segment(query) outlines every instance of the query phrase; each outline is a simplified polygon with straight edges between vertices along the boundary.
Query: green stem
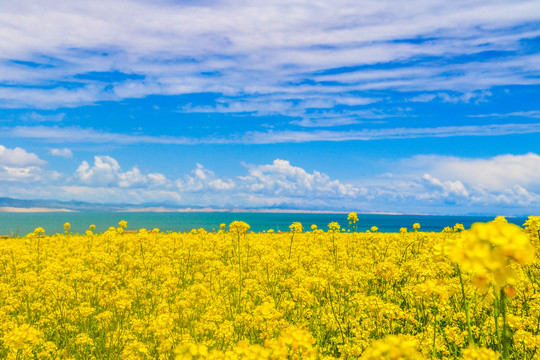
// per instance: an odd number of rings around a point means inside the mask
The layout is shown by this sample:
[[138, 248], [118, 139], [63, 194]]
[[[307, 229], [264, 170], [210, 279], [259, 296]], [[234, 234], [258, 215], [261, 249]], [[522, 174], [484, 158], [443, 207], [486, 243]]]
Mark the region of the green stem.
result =
[[436, 313], [437, 312], [433, 311], [433, 347], [432, 351], [434, 356], [436, 355]]
[[351, 269], [354, 263], [354, 257], [356, 250], [357, 246], [355, 236], [356, 227], [354, 222], [352, 225], [352, 253], [350, 263], [350, 265]]
[[241, 302], [242, 282], [242, 275], [241, 256], [240, 236], [240, 234], [239, 233], [237, 238], [238, 256], [239, 276], [239, 289], [238, 296], [237, 313], [241, 313]]
[[472, 334], [471, 323], [469, 313], [468, 303], [465, 292], [463, 279], [462, 276], [459, 266], [456, 266], [460, 281], [461, 288], [462, 294], [462, 306], [464, 310], [465, 314], [468, 332], [468, 339], [469, 343], [474, 345], [474, 340]]
[[294, 236], [294, 232], [293, 230], [290, 243], [289, 252], [289, 257], [288, 255], [289, 261], [291, 257], [292, 247]]
[[500, 353], [502, 351], [501, 346], [501, 334], [498, 319], [499, 315], [500, 307], [498, 300], [498, 295], [494, 289], [494, 317], [495, 327], [497, 342], [497, 349]]
[[333, 304], [333, 299], [332, 297], [330, 284], [328, 284], [328, 293], [331, 307], [332, 313], [337, 324], [341, 335], [342, 340], [342, 344], [345, 344], [345, 338], [341, 324], [335, 312]]
[[41, 266], [40, 261], [40, 240], [41, 236], [39, 235], [38, 234], [37, 247], [37, 271], [38, 277], [40, 274], [40, 270]]
[[503, 321], [502, 344], [503, 350], [503, 359], [509, 359], [509, 343], [510, 339], [509, 328], [507, 320], [507, 298], [506, 293], [504, 287], [500, 289], [500, 304]]
[[338, 268], [338, 261], [337, 257], [338, 257], [336, 244], [335, 243], [335, 232], [332, 232], [332, 236], [333, 252], [334, 261], [335, 267], [336, 272]]

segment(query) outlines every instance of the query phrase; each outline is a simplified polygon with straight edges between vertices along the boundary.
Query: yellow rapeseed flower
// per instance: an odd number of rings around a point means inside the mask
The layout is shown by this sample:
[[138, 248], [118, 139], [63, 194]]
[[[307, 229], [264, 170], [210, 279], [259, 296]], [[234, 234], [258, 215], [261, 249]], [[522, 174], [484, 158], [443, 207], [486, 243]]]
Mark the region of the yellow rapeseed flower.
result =
[[250, 228], [250, 226], [246, 223], [242, 221], [233, 221], [229, 226], [229, 232], [233, 233], [234, 234], [245, 234]]
[[348, 216], [347, 220], [353, 223], [353, 224], [357, 222], [358, 220], [358, 218], [357, 213], [353, 212], [352, 212], [348, 214]]
[[463, 350], [463, 355], [462, 360], [497, 360], [500, 358], [500, 354], [490, 349], [482, 347], [478, 348], [474, 347], [473, 345], [469, 345], [469, 347]]
[[419, 345], [418, 342], [413, 339], [403, 336], [389, 335], [383, 339], [374, 342], [362, 355], [360, 359], [367, 360], [420, 360], [425, 358], [417, 351]]
[[293, 222], [289, 227], [291, 232], [296, 233], [302, 233], [303, 229], [303, 227], [301, 223], [299, 222]]
[[335, 222], [330, 222], [328, 226], [329, 230], [335, 232], [335, 231], [339, 231], [340, 230], [340, 226], [339, 223]]
[[462, 232], [457, 244], [451, 251], [451, 257], [463, 270], [473, 273], [482, 284], [489, 282], [500, 288], [508, 283], [512, 284], [516, 283], [516, 275], [510, 266], [512, 262], [523, 265], [531, 263], [534, 259], [534, 248], [531, 244], [526, 233], [518, 226], [500, 220], [487, 223], [474, 223], [470, 230]]

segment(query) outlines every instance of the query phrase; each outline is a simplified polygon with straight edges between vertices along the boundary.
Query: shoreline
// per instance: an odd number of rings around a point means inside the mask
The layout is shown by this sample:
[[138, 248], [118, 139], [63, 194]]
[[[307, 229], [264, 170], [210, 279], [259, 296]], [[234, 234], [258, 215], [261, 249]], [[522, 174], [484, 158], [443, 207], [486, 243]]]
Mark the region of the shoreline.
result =
[[79, 212], [79, 211], [68, 209], [63, 208], [55, 209], [57, 208], [35, 207], [26, 208], [16, 207], [0, 207], [0, 213], [48, 213], [53, 212], [72, 213]]
[[[98, 210], [77, 210], [62, 208], [32, 207], [27, 208], [21, 207], [0, 207], [0, 213], [91, 213], [104, 213], [108, 212], [113, 213], [200, 213], [234, 213], [289, 214], [348, 214], [352, 211], [336, 210], [315, 210], [293, 209], [244, 209], [238, 208], [226, 209], [212, 208], [208, 207], [204, 208], [182, 208], [150, 207], [118, 209], [108, 211]], [[355, 212], [359, 215], [399, 215], [422, 216], [477, 216], [475, 215], [444, 215], [436, 214], [414, 213], [384, 212]]]

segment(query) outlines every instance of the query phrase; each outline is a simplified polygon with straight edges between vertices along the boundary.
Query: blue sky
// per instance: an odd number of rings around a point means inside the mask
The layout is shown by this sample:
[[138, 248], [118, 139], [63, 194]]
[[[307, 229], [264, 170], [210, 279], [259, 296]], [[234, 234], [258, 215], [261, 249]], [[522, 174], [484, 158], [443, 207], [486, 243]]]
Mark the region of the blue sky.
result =
[[536, 1], [329, 1], [191, 1], [97, 0], [90, 2], [22, 0], [3, 4], [0, 16], [0, 196], [24, 199], [52, 199], [109, 203], [158, 204], [236, 208], [285, 208], [407, 213], [531, 215], [540, 211], [540, 3]]

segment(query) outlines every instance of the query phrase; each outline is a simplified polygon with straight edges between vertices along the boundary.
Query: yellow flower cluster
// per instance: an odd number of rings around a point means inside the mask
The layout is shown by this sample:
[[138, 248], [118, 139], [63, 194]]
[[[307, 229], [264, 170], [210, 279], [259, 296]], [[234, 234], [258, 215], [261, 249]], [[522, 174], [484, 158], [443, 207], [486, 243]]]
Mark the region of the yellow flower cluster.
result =
[[348, 214], [348, 218], [347, 218], [349, 222], [353, 224], [357, 222], [358, 220], [358, 218], [357, 213], [353, 212], [352, 212]]
[[527, 234], [519, 227], [498, 218], [491, 223], [474, 223], [470, 230], [462, 233], [457, 245], [453, 250], [451, 254], [452, 259], [465, 271], [475, 274], [478, 284], [484, 287], [491, 283], [500, 288], [507, 284], [515, 284], [518, 280], [515, 270], [511, 267], [512, 263], [523, 265], [530, 264], [534, 259], [535, 250]]
[[206, 345], [197, 344], [190, 342], [182, 344], [175, 349], [176, 356], [174, 360], [191, 360], [195, 359], [218, 360], [240, 360], [244, 359], [271, 360], [313, 360], [317, 359], [315, 349], [313, 348], [314, 338], [306, 331], [289, 325], [281, 334], [277, 339], [271, 339], [266, 341], [264, 345], [252, 344], [244, 340], [238, 342], [234, 349], [225, 351], [215, 349], [210, 351]]
[[240, 221], [235, 221], [231, 223], [229, 227], [229, 231], [234, 234], [242, 234], [246, 233], [249, 229], [250, 227], [247, 223]]
[[419, 345], [418, 342], [413, 339], [408, 339], [402, 336], [391, 335], [382, 340], [375, 341], [370, 348], [365, 351], [360, 359], [367, 360], [420, 360], [425, 358], [417, 351]]
[[329, 222], [328, 228], [332, 231], [339, 231], [340, 227], [339, 223], [335, 222], [331, 222], [330, 224]]
[[40, 331], [36, 329], [32, 326], [28, 324], [24, 324], [20, 326], [17, 326], [5, 334], [2, 339], [5, 346], [6, 346], [13, 351], [20, 350], [26, 350], [40, 343], [43, 335]]
[[476, 348], [472, 345], [465, 349], [464, 348], [463, 355], [463, 360], [496, 360], [500, 359], [500, 354], [490, 349], [486, 348]]
[[296, 233], [301, 233], [303, 231], [303, 227], [301, 223], [299, 222], [293, 222], [289, 227], [291, 232]]
[[[133, 360], [190, 360], [205, 359], [218, 360], [261, 359], [265, 360], [400, 359], [534, 359], [540, 351], [540, 266], [535, 232], [537, 218], [529, 218], [525, 231], [501, 218], [486, 224], [475, 224], [469, 231], [459, 224], [437, 233], [420, 231], [419, 225], [413, 226], [414, 233], [402, 228], [399, 233], [360, 232], [352, 225], [358, 221], [355, 213], [350, 213], [350, 230], [345, 233], [337, 222], [329, 223], [327, 231], [293, 221], [288, 232], [250, 232], [249, 224], [239, 221], [221, 225], [216, 232], [197, 228], [185, 233], [154, 230], [127, 231], [127, 222], [123, 221], [103, 233], [95, 233], [93, 225], [81, 236], [68, 231], [48, 237], [43, 227], [22, 238], [0, 239], [0, 360], [87, 360], [110, 359]], [[482, 292], [477, 289], [478, 278], [499, 288], [511, 283], [505, 292]]]

